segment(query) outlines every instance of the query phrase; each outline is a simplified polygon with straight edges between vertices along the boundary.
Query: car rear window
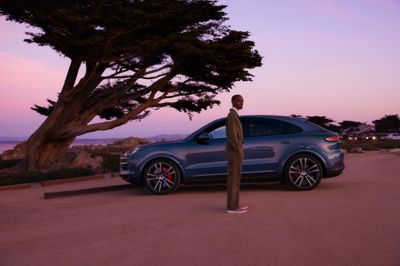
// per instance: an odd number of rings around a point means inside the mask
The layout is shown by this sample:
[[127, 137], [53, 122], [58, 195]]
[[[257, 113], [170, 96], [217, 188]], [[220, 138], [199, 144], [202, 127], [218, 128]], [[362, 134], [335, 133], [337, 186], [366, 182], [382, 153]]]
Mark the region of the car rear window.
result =
[[279, 120], [262, 118], [253, 118], [249, 119], [248, 126], [248, 137], [265, 136], [275, 135], [292, 134], [302, 132], [301, 128], [293, 124]]

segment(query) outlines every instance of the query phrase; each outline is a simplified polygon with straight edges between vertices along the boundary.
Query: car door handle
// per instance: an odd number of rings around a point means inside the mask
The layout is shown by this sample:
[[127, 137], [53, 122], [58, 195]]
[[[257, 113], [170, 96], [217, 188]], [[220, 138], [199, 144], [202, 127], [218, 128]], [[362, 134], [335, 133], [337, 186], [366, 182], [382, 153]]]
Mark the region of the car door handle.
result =
[[285, 140], [280, 142], [282, 144], [290, 144], [294, 142], [290, 140]]

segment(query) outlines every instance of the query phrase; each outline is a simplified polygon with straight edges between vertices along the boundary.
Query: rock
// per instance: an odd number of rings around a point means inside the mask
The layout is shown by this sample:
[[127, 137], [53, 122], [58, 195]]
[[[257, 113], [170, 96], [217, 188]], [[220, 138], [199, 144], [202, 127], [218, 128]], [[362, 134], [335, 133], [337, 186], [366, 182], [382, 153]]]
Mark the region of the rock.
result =
[[352, 148], [349, 152], [350, 153], [362, 153], [363, 151], [361, 147], [354, 147], [356, 148]]
[[103, 162], [103, 158], [101, 156], [97, 156], [94, 158], [91, 157], [90, 153], [89, 153], [85, 151], [80, 151], [72, 162], [71, 168], [92, 168], [95, 172], [99, 171], [102, 167]]
[[150, 143], [145, 139], [134, 137], [130, 137], [125, 139], [116, 141], [112, 144], [110, 144], [114, 146], [131, 147], [135, 147], [141, 144], [143, 144]]
[[13, 148], [14, 149], [4, 151], [1, 156], [1, 159], [4, 160], [14, 160], [23, 159], [25, 156], [26, 146], [26, 142], [22, 142], [18, 144]]
[[64, 156], [61, 160], [54, 164], [48, 169], [46, 170], [50, 171], [62, 169], [66, 169], [71, 168], [72, 161], [77, 157], [78, 152], [71, 150], [69, 150]]

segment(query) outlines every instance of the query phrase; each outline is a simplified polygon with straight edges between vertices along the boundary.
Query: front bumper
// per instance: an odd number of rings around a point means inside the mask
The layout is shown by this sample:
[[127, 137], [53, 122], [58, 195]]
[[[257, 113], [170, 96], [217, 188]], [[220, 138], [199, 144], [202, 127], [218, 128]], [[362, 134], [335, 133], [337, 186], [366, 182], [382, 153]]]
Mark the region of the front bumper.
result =
[[120, 174], [121, 178], [130, 183], [140, 183], [140, 176], [137, 171], [133, 170], [134, 168], [129, 162], [128, 158], [125, 156], [121, 156], [120, 159]]

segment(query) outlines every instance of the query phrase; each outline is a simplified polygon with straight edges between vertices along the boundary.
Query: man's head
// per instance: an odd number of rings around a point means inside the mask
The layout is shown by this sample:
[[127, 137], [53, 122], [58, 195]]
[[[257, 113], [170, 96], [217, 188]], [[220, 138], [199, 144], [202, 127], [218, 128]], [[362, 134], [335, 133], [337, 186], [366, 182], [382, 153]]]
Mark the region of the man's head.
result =
[[231, 100], [232, 104], [232, 106], [239, 110], [241, 110], [243, 107], [243, 103], [244, 101], [242, 96], [238, 94], [233, 96], [232, 96]]

